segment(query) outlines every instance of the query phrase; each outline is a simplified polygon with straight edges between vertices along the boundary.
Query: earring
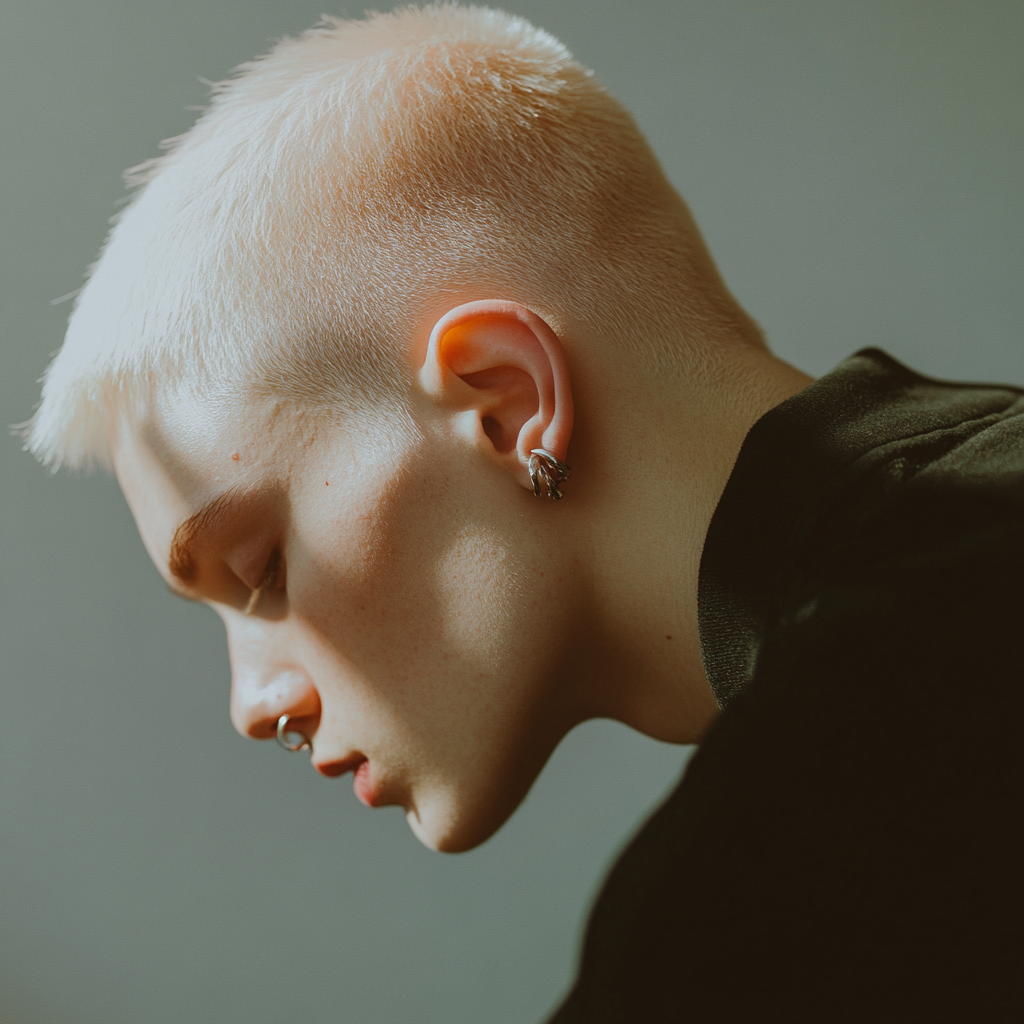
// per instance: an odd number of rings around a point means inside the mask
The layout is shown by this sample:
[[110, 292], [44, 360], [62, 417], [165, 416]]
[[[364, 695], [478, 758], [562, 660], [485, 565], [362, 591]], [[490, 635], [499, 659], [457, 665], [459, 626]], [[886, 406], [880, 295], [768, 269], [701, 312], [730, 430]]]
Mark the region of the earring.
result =
[[570, 474], [570, 467], [561, 461], [550, 452], [542, 448], [531, 450], [529, 462], [529, 471], [534, 493], [537, 498], [541, 496], [541, 480], [545, 484], [548, 497], [553, 500], [559, 500], [564, 496], [559, 486], [568, 479]]

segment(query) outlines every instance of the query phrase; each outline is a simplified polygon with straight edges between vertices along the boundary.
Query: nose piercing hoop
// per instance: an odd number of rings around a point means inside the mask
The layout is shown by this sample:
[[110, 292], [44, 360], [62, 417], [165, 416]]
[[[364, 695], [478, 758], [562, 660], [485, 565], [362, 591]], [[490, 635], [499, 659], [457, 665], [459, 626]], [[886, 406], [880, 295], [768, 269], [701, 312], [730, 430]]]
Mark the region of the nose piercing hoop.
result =
[[[313, 749], [311, 740], [296, 730], [289, 730], [288, 725], [291, 715], [284, 714], [278, 719], [276, 733], [277, 742], [288, 751], [296, 752], [307, 749], [312, 753]], [[290, 734], [300, 736], [300, 743], [290, 743], [286, 737]]]

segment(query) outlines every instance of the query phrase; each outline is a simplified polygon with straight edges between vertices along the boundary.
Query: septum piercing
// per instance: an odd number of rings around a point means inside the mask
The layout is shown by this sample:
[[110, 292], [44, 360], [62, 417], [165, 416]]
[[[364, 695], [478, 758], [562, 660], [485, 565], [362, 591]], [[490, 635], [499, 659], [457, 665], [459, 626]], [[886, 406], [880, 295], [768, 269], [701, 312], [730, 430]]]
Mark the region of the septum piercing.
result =
[[[283, 713], [277, 721], [276, 738], [278, 743], [288, 751], [297, 752], [308, 748], [312, 755], [313, 750], [312, 741], [302, 733], [295, 730], [289, 730], [288, 725], [291, 716]], [[295, 744], [289, 743], [286, 737], [289, 733], [301, 737], [300, 743]]]

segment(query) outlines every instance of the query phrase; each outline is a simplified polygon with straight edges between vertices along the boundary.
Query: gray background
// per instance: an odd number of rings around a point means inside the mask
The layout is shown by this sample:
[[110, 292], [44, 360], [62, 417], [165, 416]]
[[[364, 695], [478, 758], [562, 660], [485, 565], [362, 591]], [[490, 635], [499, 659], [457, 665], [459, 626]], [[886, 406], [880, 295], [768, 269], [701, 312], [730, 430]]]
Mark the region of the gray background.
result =
[[[235, 1024], [295, 1020], [379, 1024], [535, 1021], [568, 984], [585, 910], [611, 857], [677, 775], [687, 750], [659, 746], [608, 723], [591, 723], [565, 742], [522, 810], [492, 842], [467, 856], [445, 857], [420, 849], [396, 812], [370, 813], [356, 803], [347, 784], [318, 779], [301, 759], [233, 735], [226, 714], [228, 671], [221, 630], [213, 614], [172, 599], [148, 564], [122, 500], [110, 480], [47, 476], [10, 439], [0, 442], [2, 560], [0, 682], [0, 1019], [17, 1024]], [[1014, 2], [700, 2], [524, 0], [507, 4], [562, 37], [632, 109], [695, 212], [735, 293], [762, 322], [778, 352], [818, 374], [858, 347], [875, 343], [933, 376], [1024, 381], [1021, 170], [1024, 166], [1024, 3]], [[196, 76], [217, 79], [279, 35], [313, 24], [323, 0], [4, 0], [0, 23], [3, 246], [0, 423], [25, 419], [36, 398], [35, 380], [60, 340], [68, 308], [47, 301], [77, 288], [121, 193], [119, 171], [153, 154], [158, 140], [185, 130], [206, 93]]]

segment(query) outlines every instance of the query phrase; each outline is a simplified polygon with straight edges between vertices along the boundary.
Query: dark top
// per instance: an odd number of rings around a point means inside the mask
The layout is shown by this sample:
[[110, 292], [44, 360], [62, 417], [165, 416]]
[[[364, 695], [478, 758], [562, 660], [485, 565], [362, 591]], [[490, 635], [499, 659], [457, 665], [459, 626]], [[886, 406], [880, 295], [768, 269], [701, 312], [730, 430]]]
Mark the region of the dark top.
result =
[[750, 430], [711, 524], [701, 564], [698, 616], [707, 675], [725, 709], [692, 759], [679, 786], [634, 839], [613, 869], [593, 909], [576, 986], [552, 1021], [561, 1024], [688, 1022], [1024, 1022], [1024, 851], [1021, 794], [1024, 777], [1024, 393], [1017, 388], [936, 382], [919, 376], [878, 350], [864, 350], [765, 416]]

